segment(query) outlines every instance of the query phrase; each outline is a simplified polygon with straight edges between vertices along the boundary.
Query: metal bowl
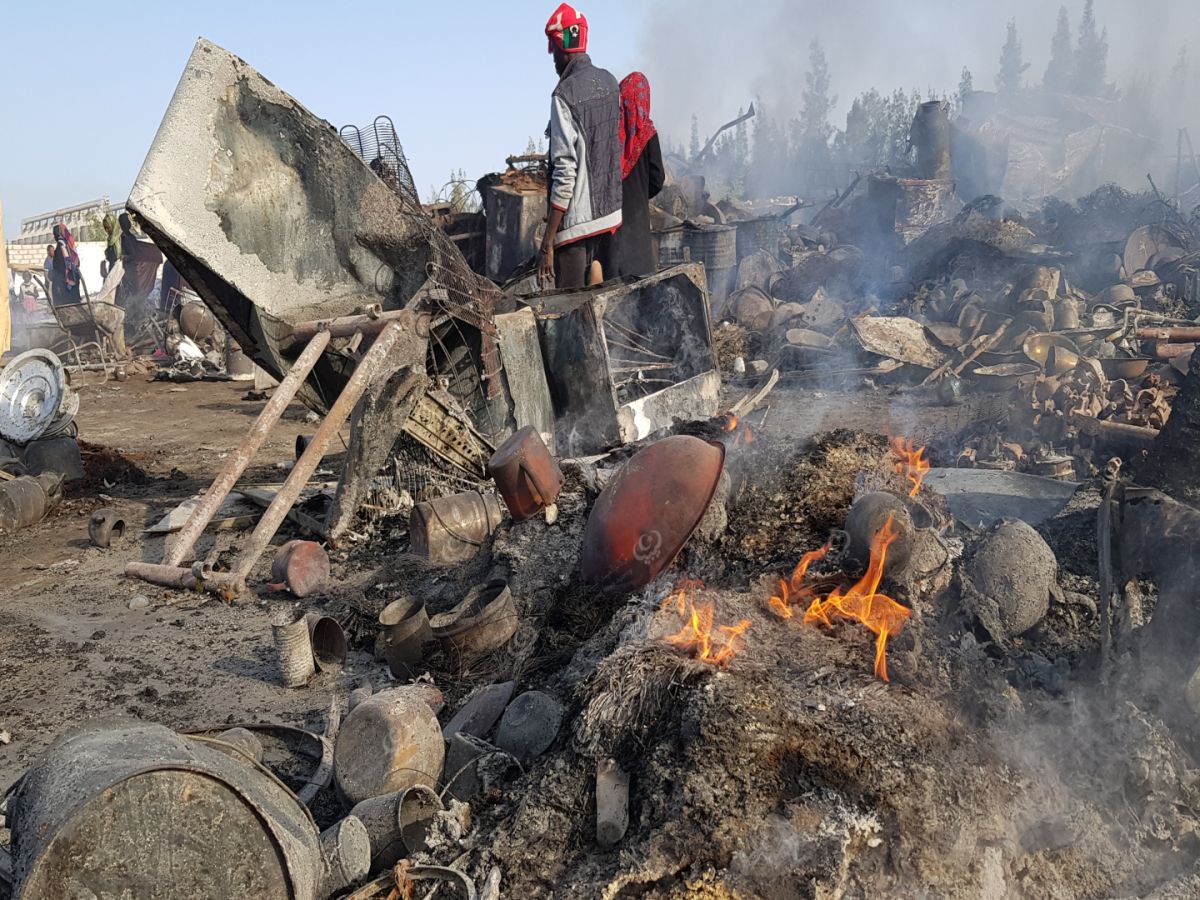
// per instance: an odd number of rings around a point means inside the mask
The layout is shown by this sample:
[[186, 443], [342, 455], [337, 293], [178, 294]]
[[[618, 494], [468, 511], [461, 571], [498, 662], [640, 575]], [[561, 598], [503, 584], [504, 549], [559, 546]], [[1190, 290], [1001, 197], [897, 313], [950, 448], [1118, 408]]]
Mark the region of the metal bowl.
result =
[[1052, 347], [1062, 347], [1078, 355], [1080, 350], [1073, 341], [1063, 335], [1050, 333], [1036, 333], [1027, 337], [1022, 344], [1022, 352], [1032, 362], [1042, 367], [1046, 366]]
[[1100, 359], [1100, 365], [1106, 377], [1110, 379], [1136, 379], [1144, 375], [1152, 359], [1141, 357], [1114, 357], [1106, 359]]
[[681, 434], [662, 439], [636, 453], [617, 474], [596, 501], [584, 530], [580, 572], [585, 581], [618, 591], [634, 590], [649, 583], [671, 564], [702, 519], [716, 491], [723, 470], [726, 448], [721, 444]]
[[1050, 347], [1046, 368], [1049, 373], [1055, 375], [1061, 375], [1071, 371], [1077, 367], [1080, 361], [1080, 356], [1078, 352], [1062, 346], [1055, 345]]

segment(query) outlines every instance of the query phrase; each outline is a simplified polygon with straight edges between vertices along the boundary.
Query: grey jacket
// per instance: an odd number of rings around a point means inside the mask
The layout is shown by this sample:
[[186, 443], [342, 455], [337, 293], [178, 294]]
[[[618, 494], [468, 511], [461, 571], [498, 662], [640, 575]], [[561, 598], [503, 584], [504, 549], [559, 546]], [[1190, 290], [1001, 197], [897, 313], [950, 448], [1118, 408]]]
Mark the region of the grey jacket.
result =
[[622, 222], [622, 191], [619, 130], [620, 103], [618, 82], [610, 73], [592, 65], [587, 53], [574, 54], [553, 93], [550, 126], [550, 204], [566, 213], [555, 241], [557, 247], [592, 236], [615, 231]]

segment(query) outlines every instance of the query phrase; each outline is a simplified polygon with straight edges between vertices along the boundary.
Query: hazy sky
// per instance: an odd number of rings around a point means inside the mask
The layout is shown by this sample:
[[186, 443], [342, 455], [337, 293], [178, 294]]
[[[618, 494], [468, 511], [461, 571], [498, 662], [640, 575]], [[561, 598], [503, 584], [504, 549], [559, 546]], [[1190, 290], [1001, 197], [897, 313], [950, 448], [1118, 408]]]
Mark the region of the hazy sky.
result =
[[[105, 195], [118, 202], [127, 195], [196, 38], [203, 35], [242, 57], [311, 110], [335, 124], [366, 124], [383, 112], [392, 117], [423, 195], [460, 167], [472, 178], [502, 167], [505, 156], [523, 151], [528, 137], [544, 131], [555, 77], [541, 31], [553, 1], [359, 4], [304, 0], [207, 0], [197, 3], [33, 3], [2, 0], [6, 50], [0, 58], [4, 103], [0, 118], [0, 190], [7, 237], [15, 235], [21, 218]], [[619, 77], [634, 68], [645, 70], [653, 84], [654, 119], [684, 142], [693, 111], [707, 132], [759, 94], [780, 105], [797, 105], [810, 39], [818, 35], [826, 44], [841, 117], [854, 95], [873, 86], [954, 91], [963, 64], [974, 70], [976, 87], [991, 87], [1008, 17], [1016, 16], [1033, 78], [1041, 78], [1058, 4], [1052, 0], [821, 0], [609, 0], [580, 6], [591, 22], [591, 56]], [[1200, 5], [1194, 0], [1097, 0], [1098, 19], [1109, 26], [1113, 72], [1165, 71], [1186, 39], [1200, 65]], [[1083, 0], [1068, 0], [1075, 26]], [[14, 108], [13, 97], [31, 98]]]

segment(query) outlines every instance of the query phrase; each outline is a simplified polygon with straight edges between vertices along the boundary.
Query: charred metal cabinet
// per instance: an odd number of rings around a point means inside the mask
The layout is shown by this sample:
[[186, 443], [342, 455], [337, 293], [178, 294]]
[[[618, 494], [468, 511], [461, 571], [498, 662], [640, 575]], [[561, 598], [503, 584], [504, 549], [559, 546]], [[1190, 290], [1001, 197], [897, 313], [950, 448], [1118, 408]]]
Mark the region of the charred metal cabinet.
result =
[[556, 420], [557, 448], [560, 455], [579, 456], [603, 451], [622, 443], [639, 440], [680, 420], [715, 416], [719, 400], [720, 376], [712, 344], [704, 266], [685, 263], [634, 283], [605, 286], [543, 297], [537, 314], [540, 342]]

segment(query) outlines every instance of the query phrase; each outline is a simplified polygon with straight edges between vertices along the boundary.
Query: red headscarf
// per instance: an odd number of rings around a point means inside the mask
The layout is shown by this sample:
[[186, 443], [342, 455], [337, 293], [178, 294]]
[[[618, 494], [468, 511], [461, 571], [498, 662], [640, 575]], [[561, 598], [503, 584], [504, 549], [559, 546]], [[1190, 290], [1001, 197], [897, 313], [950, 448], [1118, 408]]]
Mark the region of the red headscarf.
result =
[[640, 72], [632, 72], [620, 82], [621, 116], [619, 126], [619, 135], [622, 146], [622, 179], [627, 178], [639, 159], [646, 145], [657, 132], [650, 116], [650, 88], [646, 76]]

